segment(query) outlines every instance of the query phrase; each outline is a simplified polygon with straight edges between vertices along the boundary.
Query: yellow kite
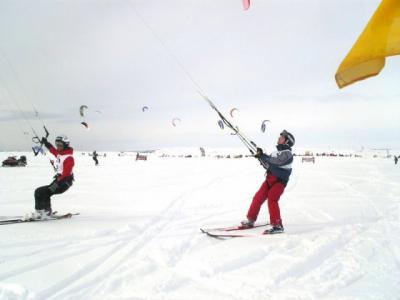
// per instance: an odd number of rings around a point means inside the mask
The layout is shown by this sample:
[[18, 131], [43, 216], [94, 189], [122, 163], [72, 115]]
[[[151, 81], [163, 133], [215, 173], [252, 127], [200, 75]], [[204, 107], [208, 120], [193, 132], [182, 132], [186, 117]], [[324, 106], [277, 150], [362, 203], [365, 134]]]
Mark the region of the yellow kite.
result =
[[339, 67], [335, 76], [336, 81], [339, 87], [342, 88], [355, 82], [378, 74], [384, 66], [386, 56], [400, 55], [400, 0], [383, 0], [368, 23], [366, 27], [356, 42]]

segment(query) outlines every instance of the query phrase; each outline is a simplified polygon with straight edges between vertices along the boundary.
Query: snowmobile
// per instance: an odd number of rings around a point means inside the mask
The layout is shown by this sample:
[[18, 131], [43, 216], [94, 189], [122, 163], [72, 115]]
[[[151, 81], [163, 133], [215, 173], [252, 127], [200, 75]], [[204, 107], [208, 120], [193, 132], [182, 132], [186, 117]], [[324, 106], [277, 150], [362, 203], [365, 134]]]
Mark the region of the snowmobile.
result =
[[26, 156], [19, 156], [21, 157], [17, 159], [16, 156], [11, 156], [2, 162], [2, 166], [5, 167], [24, 167], [27, 165], [27, 161]]

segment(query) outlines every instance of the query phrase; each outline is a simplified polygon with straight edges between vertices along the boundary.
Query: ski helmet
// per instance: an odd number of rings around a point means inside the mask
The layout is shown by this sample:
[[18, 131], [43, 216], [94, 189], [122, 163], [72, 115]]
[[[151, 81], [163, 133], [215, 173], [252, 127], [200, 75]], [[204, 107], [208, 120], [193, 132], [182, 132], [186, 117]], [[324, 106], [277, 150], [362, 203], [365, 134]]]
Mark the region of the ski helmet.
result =
[[293, 135], [289, 132], [285, 130], [284, 130], [279, 134], [285, 138], [285, 145], [290, 146], [288, 147], [293, 147], [295, 143], [295, 139]]
[[67, 136], [65, 135], [60, 135], [56, 137], [55, 142], [55, 143], [59, 143], [63, 144], [64, 148], [70, 147], [69, 146], [70, 142]]

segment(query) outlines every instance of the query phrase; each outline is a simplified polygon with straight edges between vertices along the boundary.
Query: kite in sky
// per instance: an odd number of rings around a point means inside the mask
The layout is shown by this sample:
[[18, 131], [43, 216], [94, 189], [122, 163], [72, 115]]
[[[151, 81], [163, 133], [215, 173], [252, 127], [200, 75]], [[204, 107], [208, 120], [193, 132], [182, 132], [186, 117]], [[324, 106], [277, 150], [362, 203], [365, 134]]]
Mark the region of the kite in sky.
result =
[[400, 0], [382, 0], [378, 8], [357, 40], [349, 52], [340, 65], [335, 75], [337, 85], [342, 88], [353, 83], [367, 78], [373, 76], [378, 75], [385, 65], [385, 58], [389, 56], [400, 55]]
[[250, 6], [250, 0], [242, 0], [243, 8], [244, 10], [248, 10]]

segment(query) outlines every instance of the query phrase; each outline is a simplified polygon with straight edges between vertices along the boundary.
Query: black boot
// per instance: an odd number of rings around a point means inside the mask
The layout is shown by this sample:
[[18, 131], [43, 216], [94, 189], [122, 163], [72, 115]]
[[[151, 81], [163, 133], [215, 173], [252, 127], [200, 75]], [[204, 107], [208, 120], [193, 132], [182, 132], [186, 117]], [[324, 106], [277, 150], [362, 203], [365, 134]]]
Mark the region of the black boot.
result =
[[283, 233], [284, 231], [284, 230], [283, 226], [278, 225], [274, 225], [271, 229], [268, 229], [263, 232], [263, 234], [274, 234]]

